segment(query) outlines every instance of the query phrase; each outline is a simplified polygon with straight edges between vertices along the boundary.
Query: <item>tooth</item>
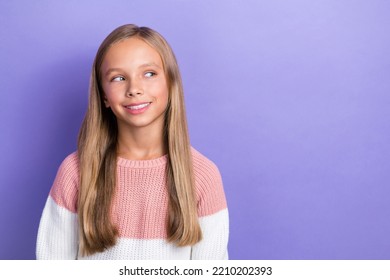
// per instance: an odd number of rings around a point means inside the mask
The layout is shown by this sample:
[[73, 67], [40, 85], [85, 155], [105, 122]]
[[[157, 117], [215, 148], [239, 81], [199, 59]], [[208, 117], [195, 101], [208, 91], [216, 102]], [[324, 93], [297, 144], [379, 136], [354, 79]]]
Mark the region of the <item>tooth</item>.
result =
[[136, 110], [144, 108], [150, 104], [148, 103], [144, 103], [146, 104], [142, 104], [134, 106], [128, 106], [128, 108], [130, 108], [132, 110]]

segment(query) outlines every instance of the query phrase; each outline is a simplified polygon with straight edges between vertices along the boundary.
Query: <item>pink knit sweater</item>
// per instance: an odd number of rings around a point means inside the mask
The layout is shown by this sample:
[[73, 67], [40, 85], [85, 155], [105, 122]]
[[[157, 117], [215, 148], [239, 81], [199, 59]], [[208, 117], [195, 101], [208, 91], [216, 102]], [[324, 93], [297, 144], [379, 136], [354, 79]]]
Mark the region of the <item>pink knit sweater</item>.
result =
[[[228, 212], [220, 174], [216, 166], [209, 160], [192, 148], [192, 153], [199, 221], [202, 229], [203, 239], [194, 246], [178, 247], [166, 241], [167, 235], [166, 230], [168, 202], [165, 169], [167, 161], [167, 156], [151, 160], [136, 161], [118, 158], [117, 163], [117, 186], [111, 216], [119, 231], [119, 237], [116, 245], [102, 253], [98, 253], [87, 257], [89, 259], [228, 259], [227, 246], [229, 230]], [[78, 155], [74, 152], [64, 160], [59, 169], [43, 212], [38, 233], [37, 244], [37, 259], [78, 259], [78, 249], [77, 199], [79, 179]]]

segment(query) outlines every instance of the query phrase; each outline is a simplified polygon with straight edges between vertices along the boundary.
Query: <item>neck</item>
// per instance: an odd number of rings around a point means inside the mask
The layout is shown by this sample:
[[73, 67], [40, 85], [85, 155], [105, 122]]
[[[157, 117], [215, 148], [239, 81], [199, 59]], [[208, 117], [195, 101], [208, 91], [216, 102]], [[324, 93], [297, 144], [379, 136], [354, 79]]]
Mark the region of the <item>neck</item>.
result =
[[143, 160], [154, 159], [162, 156], [166, 154], [166, 149], [164, 144], [163, 129], [157, 129], [148, 127], [140, 128], [126, 128], [122, 129], [118, 126], [118, 156], [128, 159], [135, 160]]

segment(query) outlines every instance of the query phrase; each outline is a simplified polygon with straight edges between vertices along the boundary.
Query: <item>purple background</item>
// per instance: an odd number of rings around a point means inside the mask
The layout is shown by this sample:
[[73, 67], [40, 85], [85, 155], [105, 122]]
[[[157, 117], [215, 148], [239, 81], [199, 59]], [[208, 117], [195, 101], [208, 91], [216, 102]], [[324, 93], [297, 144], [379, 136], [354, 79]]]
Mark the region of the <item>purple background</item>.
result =
[[86, 107], [89, 75], [93, 58], [99, 45], [106, 35], [117, 26], [127, 23], [150, 26], [164, 35], [173, 47], [180, 65], [184, 82], [191, 139], [194, 146], [217, 164], [222, 174], [229, 206], [231, 225], [229, 250], [231, 259], [390, 259], [390, 38], [390, 1], [323, 0], [273, 1], [90, 1], [0, 1], [0, 85], [1, 95], [0, 118], [0, 259], [34, 259], [37, 228], [43, 207], [60, 162], [76, 148], [76, 138]]

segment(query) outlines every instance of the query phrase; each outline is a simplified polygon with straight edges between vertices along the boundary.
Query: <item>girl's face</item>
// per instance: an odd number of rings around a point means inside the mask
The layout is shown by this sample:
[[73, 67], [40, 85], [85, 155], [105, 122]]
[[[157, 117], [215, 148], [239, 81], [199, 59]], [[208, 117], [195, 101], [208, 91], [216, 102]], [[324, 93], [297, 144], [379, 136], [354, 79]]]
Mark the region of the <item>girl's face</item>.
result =
[[103, 90], [105, 95], [104, 98], [105, 106], [110, 108], [116, 116], [119, 130], [131, 128], [152, 127], [158, 129], [162, 129], [164, 124], [164, 117], [168, 102], [168, 90], [167, 83], [162, 61], [159, 54], [156, 50], [140, 39], [136, 38], [130, 38], [116, 43], [110, 47], [104, 58], [101, 69], [101, 81]]

